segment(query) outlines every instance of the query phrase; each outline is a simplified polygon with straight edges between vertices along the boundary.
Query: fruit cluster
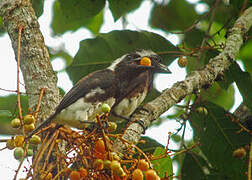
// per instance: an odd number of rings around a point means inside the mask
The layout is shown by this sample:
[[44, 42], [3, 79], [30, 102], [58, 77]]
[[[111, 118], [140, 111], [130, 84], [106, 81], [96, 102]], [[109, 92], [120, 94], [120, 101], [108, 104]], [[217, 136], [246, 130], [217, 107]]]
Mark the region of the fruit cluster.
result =
[[[37, 177], [41, 179], [49, 180], [63, 177], [67, 177], [71, 180], [106, 179], [125, 180], [129, 179], [136, 180], [156, 180], [160, 179], [155, 170], [151, 169], [151, 155], [147, 156], [143, 151], [137, 149], [135, 145], [128, 142], [122, 138], [122, 134], [116, 133], [117, 128], [117, 124], [108, 120], [110, 109], [109, 105], [103, 104], [101, 108], [103, 114], [96, 117], [97, 121], [92, 124], [92, 128], [89, 126], [80, 131], [76, 131], [64, 126], [57, 129], [49, 128], [45, 135], [42, 144], [39, 135], [33, 135], [28, 142], [32, 145], [41, 144], [36, 154], [33, 158], [35, 159], [30, 167], [27, 167], [27, 175], [26, 179], [33, 177]], [[8, 149], [14, 149], [14, 156], [16, 159], [20, 159], [26, 155], [32, 155], [32, 149], [26, 147], [26, 144], [24, 136], [17, 136], [7, 141], [6, 145]], [[22, 126], [34, 124], [35, 121], [33, 116], [27, 114], [24, 119], [22, 124], [17, 118], [12, 121], [12, 127], [19, 128]], [[119, 140], [127, 147], [127, 151], [122, 154], [114, 151], [113, 148], [113, 144]], [[56, 161], [52, 163], [47, 160], [51, 154], [54, 154]], [[63, 142], [68, 144], [64, 148], [64, 154], [59, 148]], [[57, 174], [55, 174], [55, 169], [59, 168], [60, 166], [61, 170], [56, 170]], [[29, 128], [24, 131], [30, 132]], [[43, 160], [42, 156], [47, 157]]]

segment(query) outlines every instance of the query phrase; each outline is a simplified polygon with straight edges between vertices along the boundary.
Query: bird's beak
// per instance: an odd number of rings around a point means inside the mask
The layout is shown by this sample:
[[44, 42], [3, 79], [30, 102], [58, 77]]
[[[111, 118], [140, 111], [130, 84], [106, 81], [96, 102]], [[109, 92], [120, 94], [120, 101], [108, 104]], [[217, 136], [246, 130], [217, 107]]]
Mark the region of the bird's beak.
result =
[[160, 73], [167, 73], [167, 74], [171, 73], [171, 72], [166, 65], [159, 63], [158, 63], [156, 67], [155, 65], [155, 72]]

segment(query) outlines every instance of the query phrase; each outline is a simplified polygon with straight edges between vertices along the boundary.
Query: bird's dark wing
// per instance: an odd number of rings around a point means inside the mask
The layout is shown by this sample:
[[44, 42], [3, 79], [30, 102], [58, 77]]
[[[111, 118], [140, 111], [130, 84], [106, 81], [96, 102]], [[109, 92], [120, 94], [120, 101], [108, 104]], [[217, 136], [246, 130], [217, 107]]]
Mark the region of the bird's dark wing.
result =
[[99, 100], [101, 101], [105, 100], [110, 97], [114, 96], [114, 95], [116, 88], [115, 77], [114, 72], [108, 69], [103, 69], [105, 70], [96, 71], [92, 73], [91, 73], [80, 80], [74, 86], [63, 98], [59, 105], [57, 106], [55, 114], [57, 114], [67, 107], [69, 106], [78, 100], [78, 99], [83, 98], [92, 90], [99, 89], [104, 91], [105, 93], [103, 93], [99, 94], [99, 90], [94, 96], [86, 100], [91, 101], [95, 101]]

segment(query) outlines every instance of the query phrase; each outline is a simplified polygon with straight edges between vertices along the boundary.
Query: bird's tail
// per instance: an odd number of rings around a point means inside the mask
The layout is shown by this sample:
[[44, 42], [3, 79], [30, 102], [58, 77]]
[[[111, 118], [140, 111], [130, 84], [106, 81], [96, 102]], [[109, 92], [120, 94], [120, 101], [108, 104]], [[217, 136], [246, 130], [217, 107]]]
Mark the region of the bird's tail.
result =
[[48, 119], [47, 119], [37, 126], [31, 133], [26, 136], [26, 139], [32, 138], [30, 137], [33, 135], [43, 128], [49, 125], [55, 117], [56, 117], [57, 113], [52, 114]]

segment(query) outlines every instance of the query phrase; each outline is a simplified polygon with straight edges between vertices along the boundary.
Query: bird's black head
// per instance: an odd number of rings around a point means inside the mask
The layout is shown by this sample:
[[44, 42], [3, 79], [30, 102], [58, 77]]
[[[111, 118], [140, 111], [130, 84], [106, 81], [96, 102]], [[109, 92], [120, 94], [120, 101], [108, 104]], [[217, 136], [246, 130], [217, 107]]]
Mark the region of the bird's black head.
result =
[[127, 73], [128, 74], [137, 74], [141, 73], [145, 71], [148, 71], [153, 74], [156, 73], [171, 73], [171, 72], [166, 65], [161, 64], [161, 57], [157, 55], [157, 54], [150, 50], [139, 50], [125, 55], [115, 60], [109, 68], [110, 69], [121, 74]]

